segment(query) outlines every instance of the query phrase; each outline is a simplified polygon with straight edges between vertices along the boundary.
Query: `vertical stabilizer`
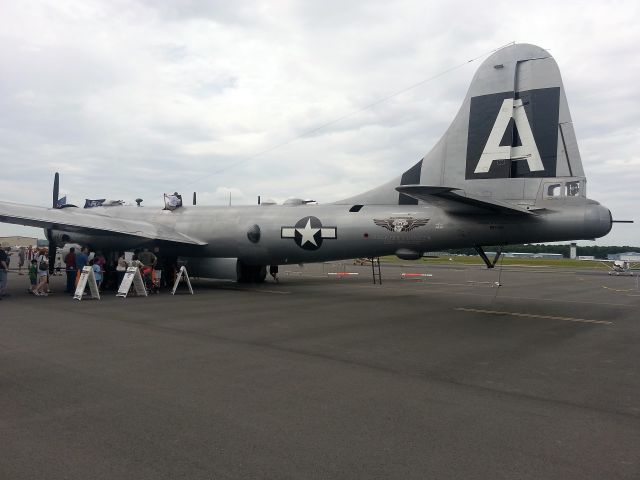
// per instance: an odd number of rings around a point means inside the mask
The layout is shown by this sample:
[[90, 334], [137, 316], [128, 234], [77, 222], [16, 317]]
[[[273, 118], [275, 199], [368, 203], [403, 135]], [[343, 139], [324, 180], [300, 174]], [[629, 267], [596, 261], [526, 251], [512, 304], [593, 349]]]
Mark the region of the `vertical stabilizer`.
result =
[[500, 49], [484, 61], [475, 74], [461, 108], [445, 133], [433, 148], [417, 163], [399, 177], [380, 187], [345, 201], [352, 203], [383, 203], [413, 204], [419, 201], [394, 190], [401, 185], [419, 185], [458, 189], [463, 193], [500, 200], [525, 201], [534, 202], [541, 190], [543, 179], [560, 178], [566, 182], [568, 178], [584, 183], [584, 173], [559, 68], [551, 55], [542, 48], [527, 44], [517, 44]]

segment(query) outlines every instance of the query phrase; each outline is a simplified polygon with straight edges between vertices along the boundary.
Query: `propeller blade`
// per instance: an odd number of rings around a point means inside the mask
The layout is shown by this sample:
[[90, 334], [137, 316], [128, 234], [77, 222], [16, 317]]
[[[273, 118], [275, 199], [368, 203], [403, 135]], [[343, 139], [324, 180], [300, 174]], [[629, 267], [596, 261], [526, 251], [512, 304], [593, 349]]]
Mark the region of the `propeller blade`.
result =
[[55, 242], [53, 240], [52, 229], [46, 229], [47, 238], [49, 241], [48, 257], [49, 269], [49, 273], [51, 276], [54, 272], [54, 270], [56, 255], [56, 250], [57, 250]]
[[193, 205], [196, 205], [196, 192], [193, 192]]
[[59, 190], [59, 174], [60, 173], [56, 172], [54, 177], [53, 190], [53, 201], [52, 206], [53, 208], [57, 208], [58, 204]]

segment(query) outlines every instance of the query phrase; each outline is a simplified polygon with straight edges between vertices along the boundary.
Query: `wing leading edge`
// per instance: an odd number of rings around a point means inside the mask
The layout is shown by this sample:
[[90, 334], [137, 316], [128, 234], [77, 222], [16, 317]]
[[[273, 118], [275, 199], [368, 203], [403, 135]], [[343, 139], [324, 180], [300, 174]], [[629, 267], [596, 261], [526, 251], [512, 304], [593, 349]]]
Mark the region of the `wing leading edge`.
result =
[[7, 202], [0, 202], [0, 222], [50, 229], [102, 234], [107, 233], [147, 239], [161, 240], [183, 244], [198, 245], [202, 246], [206, 243], [175, 231], [168, 227], [143, 220], [135, 220], [91, 213], [81, 209], [70, 208], [64, 209], [57, 209], [11, 203]]

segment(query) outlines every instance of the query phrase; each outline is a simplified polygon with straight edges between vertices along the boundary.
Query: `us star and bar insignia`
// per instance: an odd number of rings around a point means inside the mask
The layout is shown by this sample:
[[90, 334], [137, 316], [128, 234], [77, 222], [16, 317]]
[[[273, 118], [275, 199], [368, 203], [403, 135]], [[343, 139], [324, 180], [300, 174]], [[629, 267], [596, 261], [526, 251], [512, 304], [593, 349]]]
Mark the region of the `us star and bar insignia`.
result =
[[321, 247], [324, 240], [337, 239], [337, 227], [329, 227], [323, 226], [321, 222], [317, 217], [312, 216], [308, 216], [301, 219], [293, 226], [285, 226], [281, 227], [281, 238], [292, 238], [298, 246], [306, 250], [316, 250]]

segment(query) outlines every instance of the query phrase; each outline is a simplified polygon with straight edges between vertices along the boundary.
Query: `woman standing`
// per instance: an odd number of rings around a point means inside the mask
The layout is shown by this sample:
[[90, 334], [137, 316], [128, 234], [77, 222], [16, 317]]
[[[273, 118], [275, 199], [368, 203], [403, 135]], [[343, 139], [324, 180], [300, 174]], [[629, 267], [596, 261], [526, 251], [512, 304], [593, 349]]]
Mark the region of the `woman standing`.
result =
[[49, 267], [48, 258], [46, 254], [46, 249], [41, 249], [36, 259], [37, 261], [37, 271], [38, 283], [33, 293], [37, 296], [48, 296], [48, 283]]
[[126, 271], [129, 266], [129, 264], [126, 259], [124, 252], [120, 252], [117, 262], [116, 270], [117, 272], [117, 288], [119, 288], [125, 275]]

